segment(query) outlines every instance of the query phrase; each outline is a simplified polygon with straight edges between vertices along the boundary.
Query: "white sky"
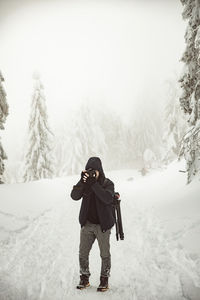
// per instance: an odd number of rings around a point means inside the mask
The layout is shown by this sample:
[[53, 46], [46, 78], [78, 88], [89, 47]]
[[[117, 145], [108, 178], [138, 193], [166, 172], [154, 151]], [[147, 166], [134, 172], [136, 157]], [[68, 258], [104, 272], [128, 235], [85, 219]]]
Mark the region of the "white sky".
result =
[[106, 100], [113, 108], [113, 112], [120, 112], [125, 117], [131, 115], [137, 101], [161, 101], [163, 96], [163, 84], [166, 79], [173, 77], [174, 71], [179, 72], [182, 66], [179, 61], [185, 46], [184, 42], [185, 24], [182, 19], [182, 7], [179, 1], [150, 0], [96, 1], [59, 0], [55, 1], [45, 0], [26, 1], [22, 0], [0, 1], [0, 49], [1, 69], [6, 81], [4, 85], [10, 109], [10, 114], [5, 125], [6, 129], [2, 134], [4, 147], [8, 154], [13, 153], [13, 148], [20, 144], [28, 121], [33, 83], [32, 74], [34, 70], [39, 70], [44, 86], [51, 126], [58, 124], [84, 99], [88, 98], [100, 106]]

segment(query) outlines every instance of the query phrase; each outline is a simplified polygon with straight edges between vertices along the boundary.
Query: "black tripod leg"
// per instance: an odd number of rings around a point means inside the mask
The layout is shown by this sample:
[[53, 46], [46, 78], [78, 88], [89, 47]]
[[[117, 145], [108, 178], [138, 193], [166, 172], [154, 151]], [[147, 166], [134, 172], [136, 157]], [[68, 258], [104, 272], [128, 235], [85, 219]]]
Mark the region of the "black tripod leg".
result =
[[121, 211], [120, 207], [120, 203], [119, 203], [116, 208], [117, 211], [118, 226], [119, 228], [118, 227], [120, 238], [121, 239], [123, 240], [124, 238], [123, 228], [122, 224]]

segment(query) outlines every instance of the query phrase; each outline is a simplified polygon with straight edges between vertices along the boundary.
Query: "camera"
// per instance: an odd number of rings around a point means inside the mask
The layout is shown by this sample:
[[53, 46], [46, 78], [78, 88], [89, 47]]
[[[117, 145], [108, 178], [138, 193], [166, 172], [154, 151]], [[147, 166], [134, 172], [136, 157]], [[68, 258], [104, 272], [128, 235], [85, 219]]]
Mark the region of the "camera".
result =
[[91, 168], [87, 170], [86, 170], [85, 174], [86, 172], [89, 176], [90, 177], [96, 177], [96, 171]]

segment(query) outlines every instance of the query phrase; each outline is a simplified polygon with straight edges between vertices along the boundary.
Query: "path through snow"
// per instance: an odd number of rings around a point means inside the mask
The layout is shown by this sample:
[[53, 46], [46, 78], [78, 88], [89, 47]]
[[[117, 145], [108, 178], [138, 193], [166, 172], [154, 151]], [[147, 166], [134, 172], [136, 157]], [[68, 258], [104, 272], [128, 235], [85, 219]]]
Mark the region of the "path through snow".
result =
[[96, 242], [93, 247], [90, 255], [91, 277], [91, 287], [83, 291], [76, 290], [75, 286], [79, 280], [78, 257], [79, 235], [78, 213], [80, 204], [72, 200], [69, 196], [72, 185], [65, 186], [62, 179], [54, 184], [50, 183], [48, 188], [59, 189], [59, 195], [63, 193], [63, 199], [49, 209], [45, 210], [24, 229], [1, 242], [0, 273], [0, 300], [70, 300], [89, 299], [130, 300], [181, 300], [185, 299], [200, 300], [200, 280], [195, 263], [181, 247], [175, 247], [173, 242], [168, 239], [159, 219], [152, 208], [145, 206], [141, 199], [132, 199], [131, 188], [127, 189], [125, 184], [120, 188], [126, 203], [122, 204], [125, 237], [124, 241], [116, 241], [115, 234], [115, 228], [113, 228], [111, 237], [112, 271], [110, 281], [110, 290], [103, 295], [96, 292], [96, 288], [99, 283], [100, 263], [99, 250]]

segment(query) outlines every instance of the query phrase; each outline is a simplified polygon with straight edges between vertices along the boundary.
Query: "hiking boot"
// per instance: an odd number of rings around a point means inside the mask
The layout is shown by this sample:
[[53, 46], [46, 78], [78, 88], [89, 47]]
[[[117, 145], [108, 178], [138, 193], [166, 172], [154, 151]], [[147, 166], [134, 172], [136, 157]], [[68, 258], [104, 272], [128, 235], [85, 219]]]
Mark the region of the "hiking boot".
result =
[[101, 276], [100, 279], [100, 284], [98, 288], [97, 287], [97, 291], [103, 292], [108, 290], [109, 289], [108, 284], [108, 277], [105, 277]]
[[89, 281], [89, 277], [88, 276], [83, 274], [84, 275], [80, 275], [80, 281], [78, 286], [77, 284], [77, 289], [84, 289], [90, 286]]

